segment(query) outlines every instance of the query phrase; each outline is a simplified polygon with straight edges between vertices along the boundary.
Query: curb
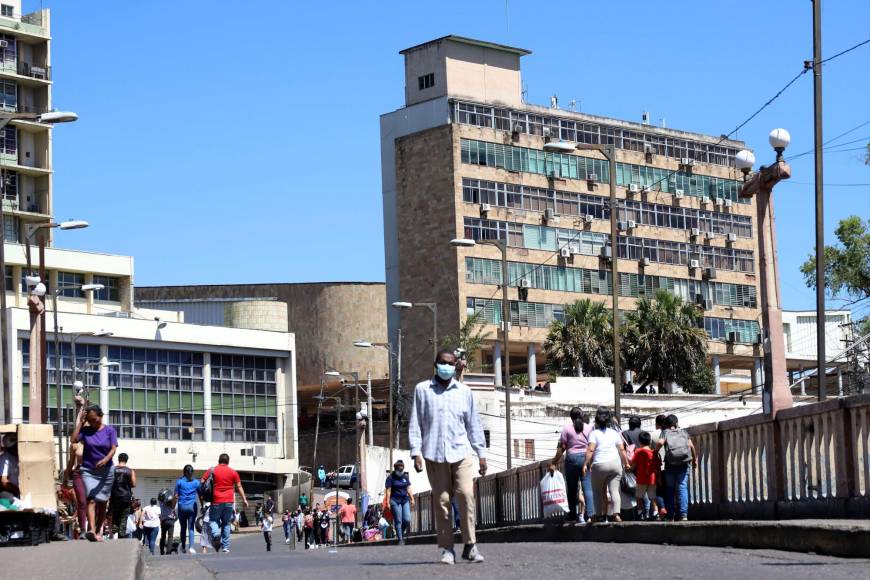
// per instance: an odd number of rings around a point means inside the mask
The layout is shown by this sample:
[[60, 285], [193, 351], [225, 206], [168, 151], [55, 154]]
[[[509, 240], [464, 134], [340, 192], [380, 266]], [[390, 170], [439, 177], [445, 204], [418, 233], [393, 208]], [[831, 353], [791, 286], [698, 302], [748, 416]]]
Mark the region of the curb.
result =
[[[839, 521], [809, 522], [805, 521], [765, 521], [686, 522], [674, 523], [637, 522], [585, 525], [548, 525], [538, 524], [513, 527], [477, 530], [477, 540], [481, 543], [509, 543], [547, 541], [556, 542], [599, 542], [689, 545], [697, 546], [779, 550], [849, 558], [866, 558], [870, 553], [870, 523], [846, 520]], [[407, 544], [432, 544], [436, 538], [434, 534], [406, 537]], [[393, 540], [356, 544], [352, 546], [394, 544]]]

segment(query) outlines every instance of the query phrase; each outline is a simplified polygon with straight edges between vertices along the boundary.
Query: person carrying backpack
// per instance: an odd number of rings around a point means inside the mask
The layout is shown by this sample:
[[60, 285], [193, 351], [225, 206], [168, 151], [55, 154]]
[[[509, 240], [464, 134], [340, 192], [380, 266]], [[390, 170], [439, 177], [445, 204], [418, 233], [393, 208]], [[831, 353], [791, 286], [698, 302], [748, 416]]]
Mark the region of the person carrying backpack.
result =
[[[694, 446], [687, 432], [679, 428], [677, 415], [670, 414], [666, 420], [667, 429], [663, 433], [657, 444], [656, 451], [664, 447], [665, 453], [665, 468], [664, 472], [665, 480], [664, 500], [668, 515], [676, 521], [687, 521], [688, 509], [688, 470], [690, 463], [693, 468], [697, 468], [697, 454]], [[675, 511], [676, 497], [678, 493], [679, 513]]]

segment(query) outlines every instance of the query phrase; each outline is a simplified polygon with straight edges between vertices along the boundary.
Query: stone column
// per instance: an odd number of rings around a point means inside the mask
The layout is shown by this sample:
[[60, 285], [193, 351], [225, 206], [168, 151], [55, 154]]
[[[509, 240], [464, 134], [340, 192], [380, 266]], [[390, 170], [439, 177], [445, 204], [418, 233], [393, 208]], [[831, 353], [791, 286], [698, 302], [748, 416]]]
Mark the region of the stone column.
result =
[[[100, 348], [99, 399], [100, 406], [104, 411], [104, 413], [108, 413], [109, 405], [109, 388], [108, 345], [102, 344]], [[111, 414], [109, 420], [111, 424]]]
[[[802, 380], [800, 384], [800, 393], [802, 396], [806, 396], [806, 380]], [[805, 379], [804, 372], [804, 367], [801, 365], [799, 369], [800, 375], [801, 375], [801, 379]]]
[[211, 362], [210, 353], [207, 352], [203, 354], [203, 403], [204, 431], [205, 441], [210, 443], [213, 439], [212, 432], [212, 400], [211, 377]]
[[843, 387], [843, 383], [842, 368], [838, 367], [837, 371], [838, 397], [842, 397], [844, 393]]
[[763, 359], [757, 356], [754, 360], [754, 366], [752, 380], [752, 394], [759, 394], [764, 383], [763, 370]]
[[503, 372], [502, 351], [501, 342], [497, 341], [494, 343], [493, 354], [493, 362], [495, 378], [495, 386], [501, 386], [503, 383]]
[[712, 366], [714, 375], [715, 387], [715, 394], [721, 394], [721, 385], [720, 362], [720, 357], [717, 355], [712, 355]]
[[534, 389], [537, 383], [537, 371], [536, 360], [535, 343], [529, 343], [527, 351], [528, 361], [528, 379], [530, 388]]

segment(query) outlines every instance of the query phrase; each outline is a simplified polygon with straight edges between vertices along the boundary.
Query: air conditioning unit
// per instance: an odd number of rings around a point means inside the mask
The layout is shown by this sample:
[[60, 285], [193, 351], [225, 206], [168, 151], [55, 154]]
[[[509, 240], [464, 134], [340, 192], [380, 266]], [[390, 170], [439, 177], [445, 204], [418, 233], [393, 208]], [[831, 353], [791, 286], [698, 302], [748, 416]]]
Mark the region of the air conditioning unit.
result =
[[519, 124], [515, 124], [512, 129], [513, 133], [518, 133], [516, 134], [523, 133], [524, 129], [523, 125]]
[[704, 196], [701, 198], [701, 202], [704, 204], [710, 204], [711, 202], [711, 198], [708, 196]]
[[729, 199], [725, 199], [724, 202], [724, 206], [727, 208], [731, 208], [733, 205], [733, 200]]
[[706, 239], [708, 242], [714, 240], [718, 237], [716, 233], [712, 232], [707, 232], [706, 235]]
[[618, 221], [617, 224], [617, 229], [623, 231], [627, 230], [627, 223], [624, 221]]
[[632, 230], [630, 229], [634, 229], [637, 227], [637, 223], [633, 220], [628, 220], [626, 226], [627, 224], [627, 229]]
[[693, 166], [694, 164], [694, 160], [690, 158], [681, 158], [680, 160], [680, 164], [684, 166]]
[[631, 193], [637, 193], [640, 191], [640, 187], [638, 184], [632, 183], [628, 185], [628, 191]]
[[587, 223], [592, 223], [594, 220], [594, 216], [591, 214], [586, 214], [584, 217], [584, 222]]
[[599, 178], [598, 174], [594, 173], [590, 173], [589, 175], [588, 173], [587, 180], [590, 181], [597, 181], [600, 179]]
[[551, 131], [549, 127], [543, 127], [542, 130], [542, 134], [545, 139], [549, 139], [551, 135]]
[[562, 247], [560, 250], [560, 255], [561, 257], [566, 259], [570, 258], [572, 254], [570, 248], [566, 247]]
[[734, 331], [729, 331], [727, 334], [727, 342], [731, 343], [735, 343], [738, 342], [739, 337], [738, 332]]
[[8, 47], [8, 41], [6, 40], [0, 40], [0, 48], [4, 49]]
[[678, 199], [684, 198], [685, 194], [685, 193], [683, 189], [676, 189], [674, 193], [674, 197]]
[[724, 203], [724, 199], [720, 197], [717, 197], [715, 200], [715, 205], [721, 207]]
[[698, 269], [700, 266], [700, 261], [695, 259], [693, 259], [689, 261], [689, 268], [694, 269]]
[[699, 237], [700, 235], [700, 229], [698, 228], [691, 228], [690, 233], [691, 236], [695, 238]]
[[643, 186], [641, 191], [643, 192], [641, 193], [647, 194], [651, 192], [651, 188], [647, 186]]
[[600, 258], [608, 260], [612, 258], [612, 254], [611, 247], [609, 246], [603, 246], [601, 249], [600, 254]]
[[520, 281], [519, 287], [522, 288], [527, 288], [525, 289], [531, 288], [531, 281], [526, 278], [522, 278]]
[[731, 233], [727, 234], [727, 240], [729, 243], [733, 243], [737, 241], [737, 235], [734, 233]]
[[488, 214], [491, 210], [492, 209], [491, 204], [487, 203], [482, 203], [480, 207], [480, 212], [483, 216], [484, 215]]
[[650, 260], [648, 257], [644, 257], [639, 262], [642, 267], [646, 267], [650, 266], [651, 261]]
[[552, 209], [548, 208], [544, 210], [543, 220], [548, 221], [553, 220], [556, 216], [555, 211]]
[[704, 277], [708, 279], [715, 279], [716, 277], [716, 272], [715, 268], [709, 267], [711, 268], [706, 268], [704, 271]]
[[701, 308], [704, 310], [711, 310], [713, 306], [712, 301], [708, 299], [703, 299], [700, 304]]

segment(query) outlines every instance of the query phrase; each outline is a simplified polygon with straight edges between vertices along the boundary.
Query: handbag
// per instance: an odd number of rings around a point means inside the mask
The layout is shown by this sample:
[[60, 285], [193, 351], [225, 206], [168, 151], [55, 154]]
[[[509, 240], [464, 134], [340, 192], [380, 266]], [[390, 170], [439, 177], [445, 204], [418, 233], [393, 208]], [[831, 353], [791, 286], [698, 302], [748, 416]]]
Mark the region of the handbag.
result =
[[622, 476], [620, 483], [620, 488], [622, 492], [628, 495], [633, 497], [635, 495], [637, 482], [636, 476], [633, 472], [625, 471]]

